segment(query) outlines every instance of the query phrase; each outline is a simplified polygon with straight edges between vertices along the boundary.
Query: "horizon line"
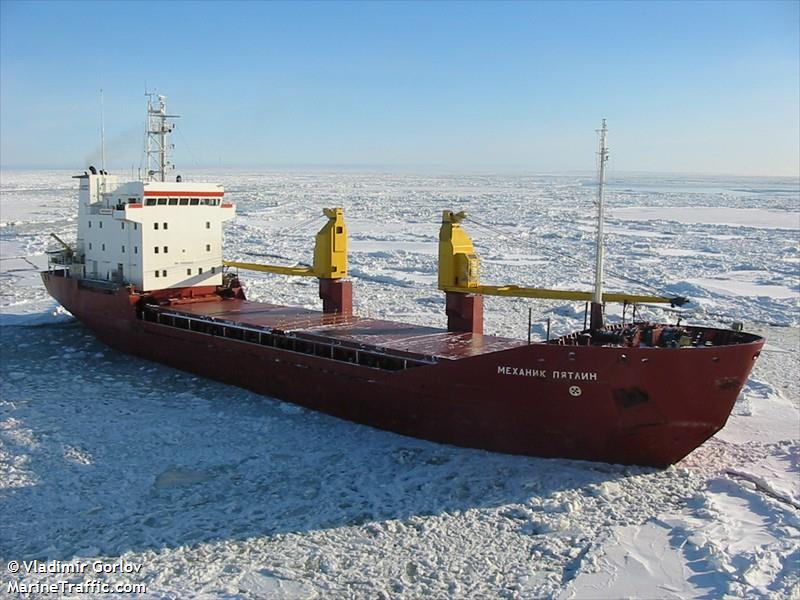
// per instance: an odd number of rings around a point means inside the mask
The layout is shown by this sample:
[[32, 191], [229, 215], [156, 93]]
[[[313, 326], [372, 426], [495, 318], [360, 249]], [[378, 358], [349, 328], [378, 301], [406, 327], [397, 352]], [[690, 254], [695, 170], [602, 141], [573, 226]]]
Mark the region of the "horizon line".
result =
[[[387, 164], [381, 163], [270, 163], [272, 164], [210, 165], [197, 165], [173, 171], [177, 175], [181, 172], [205, 171], [220, 172], [230, 171], [239, 172], [257, 170], [264, 170], [268, 172], [349, 172], [426, 174], [451, 175], [479, 175], [596, 176], [597, 170], [581, 169], [529, 169], [521, 165], [501, 167], [448, 166], [430, 163]], [[741, 173], [700, 171], [662, 170], [611, 169], [606, 175], [668, 175], [716, 177], [778, 178], [800, 180], [800, 171], [790, 174]], [[80, 171], [88, 169], [88, 165], [82, 168], [46, 165], [16, 165], [0, 164], [0, 171]], [[122, 175], [129, 172], [128, 168], [106, 170]]]

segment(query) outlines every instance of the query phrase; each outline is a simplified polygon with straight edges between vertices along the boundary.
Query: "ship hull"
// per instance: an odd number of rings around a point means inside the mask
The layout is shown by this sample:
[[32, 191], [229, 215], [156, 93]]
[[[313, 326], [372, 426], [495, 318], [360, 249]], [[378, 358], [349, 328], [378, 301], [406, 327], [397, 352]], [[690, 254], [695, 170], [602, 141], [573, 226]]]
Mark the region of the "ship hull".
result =
[[136, 304], [140, 299], [123, 288], [111, 292], [87, 288], [58, 272], [42, 273], [48, 292], [101, 340], [115, 349], [358, 423], [432, 441], [506, 453], [664, 467], [680, 460], [723, 427], [764, 341], [758, 338], [752, 342], [704, 348], [661, 348], [574, 346], [533, 344], [400, 370], [390, 371], [173, 327], [138, 318]]

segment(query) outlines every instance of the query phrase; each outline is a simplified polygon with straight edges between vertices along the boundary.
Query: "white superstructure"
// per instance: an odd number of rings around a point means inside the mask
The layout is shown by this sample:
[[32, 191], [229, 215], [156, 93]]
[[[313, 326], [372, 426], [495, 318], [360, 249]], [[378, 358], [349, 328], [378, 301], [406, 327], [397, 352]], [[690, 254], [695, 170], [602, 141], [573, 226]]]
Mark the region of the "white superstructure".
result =
[[[156, 170], [148, 169], [151, 180], [120, 183], [117, 177], [92, 168], [79, 177], [78, 237], [69, 272], [72, 276], [132, 285], [141, 292], [169, 288], [222, 285], [222, 223], [235, 216], [234, 204], [224, 202], [224, 190], [220, 184], [185, 182], [178, 176], [174, 182], [163, 181], [167, 169], [166, 152], [161, 152], [162, 162]], [[152, 104], [148, 102], [148, 132], [158, 133], [160, 148], [166, 148], [165, 135], [173, 127], [167, 124], [163, 97], [159, 96], [160, 106], [158, 114], [163, 121], [161, 126], [153, 127]]]

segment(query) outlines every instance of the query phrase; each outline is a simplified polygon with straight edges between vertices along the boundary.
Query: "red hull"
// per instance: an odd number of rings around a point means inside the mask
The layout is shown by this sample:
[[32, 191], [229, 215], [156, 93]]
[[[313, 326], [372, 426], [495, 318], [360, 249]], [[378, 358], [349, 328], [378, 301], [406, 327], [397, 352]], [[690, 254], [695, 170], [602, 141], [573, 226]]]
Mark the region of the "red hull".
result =
[[[474, 350], [409, 369], [387, 370], [178, 328], [138, 318], [135, 305], [141, 298], [123, 289], [112, 292], [79, 287], [77, 280], [63, 277], [59, 272], [45, 272], [42, 277], [49, 293], [107, 344], [119, 350], [366, 425], [432, 441], [507, 453], [663, 467], [677, 462], [722, 428], [764, 342], [753, 335], [748, 342], [697, 348], [617, 347], [511, 343], [504, 349], [489, 351], [491, 344], [477, 336], [466, 341]], [[203, 312], [230, 313], [231, 301], [218, 298], [202, 303]], [[249, 303], [266, 311], [280, 308]]]

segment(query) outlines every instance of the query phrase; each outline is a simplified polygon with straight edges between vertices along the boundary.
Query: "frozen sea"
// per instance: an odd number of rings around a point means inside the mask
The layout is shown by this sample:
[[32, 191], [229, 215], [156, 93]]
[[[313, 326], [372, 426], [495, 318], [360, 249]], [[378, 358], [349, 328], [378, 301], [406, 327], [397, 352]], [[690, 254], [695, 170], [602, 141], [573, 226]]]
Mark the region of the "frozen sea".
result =
[[[31, 584], [83, 577], [6, 571], [8, 561], [123, 561], [142, 565], [140, 573], [99, 576], [110, 583], [145, 583], [144, 598], [800, 598], [800, 190], [798, 180], [617, 175], [608, 184], [607, 289], [646, 292], [656, 289], [688, 296], [693, 302], [680, 313], [644, 307], [651, 318], [728, 326], [735, 320], [767, 338], [767, 345], [724, 430], [680, 463], [666, 470], [502, 455], [429, 443], [348, 423], [113, 351], [102, 344], [46, 295], [36, 272], [45, 267], [50, 231], [74, 240], [77, 186], [71, 172], [1, 172], [0, 178], [0, 597], [11, 580]], [[184, 179], [221, 182], [237, 207], [237, 218], [226, 226], [226, 258], [288, 264], [309, 262], [323, 207], [343, 205], [350, 230], [350, 261], [357, 313], [435, 326], [445, 325], [443, 295], [436, 290], [437, 233], [442, 209], [466, 210], [486, 283], [591, 289], [594, 183], [590, 177], [323, 173], [194, 172]], [[583, 304], [486, 298], [487, 332], [525, 339], [529, 308], [533, 309], [533, 339], [543, 338], [548, 317], [555, 335], [582, 327]], [[246, 289], [249, 298], [317, 308], [316, 282], [247, 272]]]

